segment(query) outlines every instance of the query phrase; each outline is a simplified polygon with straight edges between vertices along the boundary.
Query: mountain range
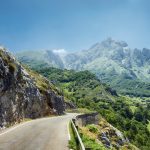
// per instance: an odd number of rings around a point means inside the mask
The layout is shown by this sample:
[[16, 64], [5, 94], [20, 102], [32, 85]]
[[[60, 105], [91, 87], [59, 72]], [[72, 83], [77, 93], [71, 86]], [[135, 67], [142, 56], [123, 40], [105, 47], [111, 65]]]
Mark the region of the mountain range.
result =
[[137, 48], [133, 49], [129, 48], [127, 43], [123, 41], [116, 41], [110, 38], [109, 38], [99, 43], [95, 44], [88, 49], [75, 52], [66, 52], [64, 49], [58, 50], [26, 51], [20, 52], [16, 54], [20, 62], [24, 63], [28, 65], [32, 68], [43, 67], [54, 67], [64, 69], [72, 69], [77, 71], [88, 70], [97, 75], [97, 76], [101, 81], [106, 83], [121, 93], [130, 95], [143, 96], [148, 96], [150, 95], [149, 91], [150, 87], [150, 49], [144, 48], [142, 50]]

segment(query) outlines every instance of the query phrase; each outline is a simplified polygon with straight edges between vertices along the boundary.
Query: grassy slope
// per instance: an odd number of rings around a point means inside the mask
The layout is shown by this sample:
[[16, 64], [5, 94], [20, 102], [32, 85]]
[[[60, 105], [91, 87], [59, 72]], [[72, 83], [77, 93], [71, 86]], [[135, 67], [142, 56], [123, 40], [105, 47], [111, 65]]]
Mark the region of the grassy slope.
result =
[[78, 145], [76, 140], [76, 136], [73, 129], [71, 122], [69, 122], [69, 129], [70, 135], [69, 148], [75, 150], [77, 149]]

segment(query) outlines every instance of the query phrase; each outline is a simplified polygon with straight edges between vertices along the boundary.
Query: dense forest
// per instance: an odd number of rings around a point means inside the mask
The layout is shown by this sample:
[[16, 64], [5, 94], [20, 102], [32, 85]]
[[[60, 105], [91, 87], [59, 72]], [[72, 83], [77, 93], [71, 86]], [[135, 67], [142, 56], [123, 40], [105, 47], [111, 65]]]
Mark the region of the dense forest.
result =
[[107, 121], [117, 128], [123, 132], [125, 136], [127, 136], [131, 143], [143, 150], [149, 150], [150, 146], [150, 131], [149, 127], [150, 113], [150, 103], [143, 103], [139, 100], [125, 96], [118, 95], [115, 90], [111, 89], [110, 87], [105, 84], [102, 84], [98, 78], [93, 74], [87, 71], [76, 72], [72, 70], [64, 70], [53, 68], [43, 68], [41, 69], [36, 69], [37, 72], [43, 75], [60, 88], [64, 95], [66, 100], [70, 100], [75, 103], [78, 107], [82, 108], [86, 108], [90, 110], [95, 110], [99, 112]]
[[127, 76], [126, 75], [118, 76], [110, 73], [107, 77], [104, 75], [98, 76], [103, 82], [108, 84], [119, 93], [125, 95], [129, 95], [131, 97], [150, 97], [150, 84], [149, 82], [145, 82], [141, 80], [137, 79], [134, 79], [130, 78]]

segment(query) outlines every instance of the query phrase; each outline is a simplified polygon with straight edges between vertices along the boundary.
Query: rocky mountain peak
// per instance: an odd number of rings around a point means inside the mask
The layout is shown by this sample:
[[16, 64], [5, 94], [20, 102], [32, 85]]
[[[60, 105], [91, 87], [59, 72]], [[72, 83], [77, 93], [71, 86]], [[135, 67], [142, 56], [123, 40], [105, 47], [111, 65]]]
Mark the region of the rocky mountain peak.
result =
[[143, 59], [147, 60], [145, 61], [150, 61], [150, 49], [144, 48], [143, 47], [142, 54], [144, 58]]
[[121, 47], [127, 47], [128, 45], [126, 42], [122, 41], [118, 41], [111, 39], [113, 38], [109, 38], [101, 42], [101, 45], [104, 45], [102, 46], [107, 48], [108, 46], [108, 48]]

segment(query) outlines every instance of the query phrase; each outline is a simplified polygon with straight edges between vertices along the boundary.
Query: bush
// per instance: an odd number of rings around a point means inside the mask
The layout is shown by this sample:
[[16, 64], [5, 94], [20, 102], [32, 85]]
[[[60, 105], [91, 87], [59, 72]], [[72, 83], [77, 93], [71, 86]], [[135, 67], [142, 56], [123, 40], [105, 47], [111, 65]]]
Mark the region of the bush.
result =
[[12, 74], [13, 73], [16, 71], [16, 65], [12, 63], [9, 63], [9, 70]]
[[90, 148], [92, 150], [106, 150], [106, 148], [101, 144], [96, 142], [96, 140], [90, 138], [86, 135], [83, 135], [82, 133], [82, 137], [81, 137], [84, 144], [86, 148]]
[[91, 125], [87, 125], [88, 128], [90, 132], [95, 133], [99, 132], [98, 131], [97, 127], [95, 127], [97, 126], [93, 124]]

